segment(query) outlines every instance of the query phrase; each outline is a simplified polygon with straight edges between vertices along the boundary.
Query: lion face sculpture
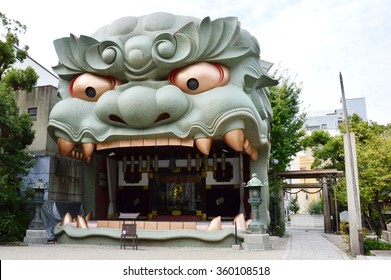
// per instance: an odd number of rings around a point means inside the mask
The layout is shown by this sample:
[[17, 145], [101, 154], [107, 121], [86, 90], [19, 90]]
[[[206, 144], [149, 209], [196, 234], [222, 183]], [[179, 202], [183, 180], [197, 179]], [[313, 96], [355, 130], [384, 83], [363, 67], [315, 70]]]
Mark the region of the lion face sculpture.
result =
[[[210, 153], [215, 141], [223, 141], [234, 150], [248, 155], [251, 159], [251, 172], [257, 173], [259, 178], [267, 184], [267, 166], [269, 154], [269, 124], [272, 112], [266, 87], [278, 83], [266, 75], [261, 65], [258, 42], [248, 32], [240, 28], [238, 20], [232, 17], [222, 18], [212, 21], [208, 18], [201, 20], [195, 18], [164, 13], [157, 13], [139, 17], [125, 17], [101, 28], [90, 37], [86, 36], [61, 38], [54, 42], [60, 63], [52, 69], [59, 75], [59, 94], [62, 100], [52, 109], [48, 125], [49, 134], [57, 140], [60, 154], [89, 162], [94, 152], [117, 148], [137, 147], [141, 141], [143, 146], [160, 146], [179, 145], [191, 147], [206, 155]], [[267, 206], [264, 202], [264, 219], [268, 219]]]

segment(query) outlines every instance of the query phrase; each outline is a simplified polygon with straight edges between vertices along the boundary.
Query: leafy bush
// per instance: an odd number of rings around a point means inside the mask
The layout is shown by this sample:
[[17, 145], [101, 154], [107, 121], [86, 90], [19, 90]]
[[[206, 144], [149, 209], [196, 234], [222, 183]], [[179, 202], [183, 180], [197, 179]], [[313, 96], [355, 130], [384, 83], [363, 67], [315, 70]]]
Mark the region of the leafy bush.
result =
[[339, 225], [340, 229], [340, 233], [344, 241], [345, 245], [348, 251], [349, 249], [350, 251], [350, 242], [349, 227], [349, 223], [348, 223], [345, 221], [341, 221]]
[[13, 188], [4, 187], [0, 187], [0, 242], [10, 242], [21, 241], [25, 235], [27, 229], [28, 229], [32, 207], [31, 201], [25, 196], [21, 194]]
[[300, 209], [300, 205], [299, 205], [297, 196], [290, 201], [289, 210], [293, 212], [295, 215]]
[[323, 212], [323, 202], [322, 200], [318, 200], [316, 201], [312, 201], [309, 203], [308, 210], [309, 214], [312, 215], [322, 214]]
[[370, 250], [391, 250], [391, 244], [387, 243], [371, 238], [365, 238], [363, 242], [364, 250], [364, 254], [366, 255], [370, 255]]
[[[273, 194], [270, 198], [270, 201], [269, 210], [271, 214], [271, 222], [269, 226], [269, 232], [271, 235], [278, 236], [282, 237], [285, 233], [285, 222], [283, 218], [282, 217], [281, 208], [279, 207], [280, 203], [280, 198], [276, 197]], [[276, 221], [274, 218], [275, 216], [277, 219]]]

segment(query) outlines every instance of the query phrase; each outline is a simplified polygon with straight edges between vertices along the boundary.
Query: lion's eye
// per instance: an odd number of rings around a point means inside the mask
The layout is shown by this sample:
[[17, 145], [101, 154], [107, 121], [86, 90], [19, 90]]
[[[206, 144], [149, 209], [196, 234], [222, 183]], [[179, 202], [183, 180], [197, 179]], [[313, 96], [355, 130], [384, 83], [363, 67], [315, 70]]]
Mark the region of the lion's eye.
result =
[[211, 89], [225, 85], [229, 82], [229, 70], [225, 67], [219, 64], [215, 63], [199, 62], [183, 68], [177, 69], [171, 72], [168, 78], [172, 84], [180, 88], [184, 92], [191, 94], [196, 94], [204, 92]]
[[89, 73], [84, 73], [72, 79], [70, 86], [70, 92], [73, 97], [79, 98], [84, 100], [93, 102], [98, 100], [101, 95], [107, 91], [113, 89], [120, 82], [112, 77], [105, 77], [96, 75]]

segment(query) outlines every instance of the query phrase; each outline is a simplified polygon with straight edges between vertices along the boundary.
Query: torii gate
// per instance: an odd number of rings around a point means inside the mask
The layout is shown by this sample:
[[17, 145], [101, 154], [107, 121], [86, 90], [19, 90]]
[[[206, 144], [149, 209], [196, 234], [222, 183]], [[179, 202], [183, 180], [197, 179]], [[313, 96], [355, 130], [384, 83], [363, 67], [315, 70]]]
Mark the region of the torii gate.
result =
[[324, 223], [324, 229], [325, 233], [332, 233], [332, 228], [331, 209], [336, 217], [336, 222], [338, 222], [338, 213], [336, 213], [336, 207], [331, 208], [330, 203], [329, 192], [328, 187], [329, 187], [327, 179], [331, 178], [335, 179], [340, 176], [343, 172], [336, 169], [323, 169], [321, 170], [303, 170], [293, 171], [277, 172], [276, 174], [277, 178], [283, 179], [317, 179], [319, 183], [317, 184], [287, 184], [282, 189], [293, 189], [297, 188], [301, 189], [308, 188], [318, 188], [322, 190], [323, 205]]

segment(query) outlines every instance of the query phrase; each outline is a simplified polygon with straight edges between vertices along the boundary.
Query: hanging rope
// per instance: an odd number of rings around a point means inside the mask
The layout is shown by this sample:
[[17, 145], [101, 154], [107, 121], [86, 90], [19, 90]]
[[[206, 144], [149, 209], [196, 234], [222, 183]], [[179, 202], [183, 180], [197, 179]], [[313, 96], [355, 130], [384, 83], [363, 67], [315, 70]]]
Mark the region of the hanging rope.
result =
[[322, 189], [321, 187], [319, 190], [312, 192], [308, 191], [304, 189], [300, 189], [300, 190], [296, 192], [292, 192], [285, 190], [283, 190], [287, 193], [292, 194], [296, 194], [300, 192], [304, 192], [310, 194], [314, 194], [319, 193]]
[[285, 190], [283, 191], [290, 194], [296, 194], [300, 192], [302, 191], [300, 190], [296, 192], [292, 192]]

